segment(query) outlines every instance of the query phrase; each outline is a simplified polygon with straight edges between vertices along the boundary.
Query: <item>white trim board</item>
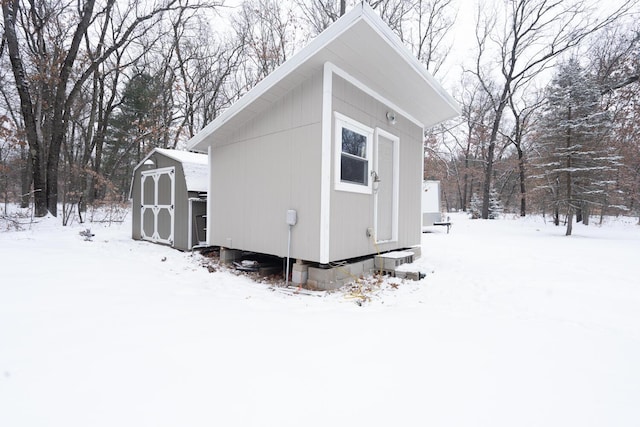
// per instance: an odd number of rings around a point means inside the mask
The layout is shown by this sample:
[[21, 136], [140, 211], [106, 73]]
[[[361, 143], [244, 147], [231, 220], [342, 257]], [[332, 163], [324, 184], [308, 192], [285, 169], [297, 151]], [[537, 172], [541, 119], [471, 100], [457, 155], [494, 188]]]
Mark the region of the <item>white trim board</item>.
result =
[[332, 132], [332, 79], [333, 77], [329, 63], [325, 63], [323, 72], [322, 103], [321, 167], [320, 188], [320, 223], [319, 258], [321, 263], [325, 264], [329, 263], [330, 249], [331, 183], [331, 176], [332, 170], [331, 166]]

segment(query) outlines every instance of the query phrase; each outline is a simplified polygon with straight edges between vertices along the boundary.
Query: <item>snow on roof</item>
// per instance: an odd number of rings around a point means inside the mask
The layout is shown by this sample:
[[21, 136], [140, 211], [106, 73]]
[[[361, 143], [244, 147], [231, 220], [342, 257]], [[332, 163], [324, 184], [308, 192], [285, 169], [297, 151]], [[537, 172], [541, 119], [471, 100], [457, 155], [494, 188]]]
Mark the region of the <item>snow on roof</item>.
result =
[[184, 164], [187, 163], [207, 165], [208, 164], [208, 160], [207, 156], [200, 153], [197, 153], [179, 150], [170, 149], [156, 148], [154, 151], [158, 152], [168, 157], [180, 162]]
[[208, 192], [208, 165], [195, 163], [183, 162], [182, 164], [185, 176], [187, 191], [204, 192]]
[[[204, 192], [208, 192], [208, 155], [204, 154], [172, 149], [155, 148], [133, 169], [136, 170], [148, 159], [155, 153], [158, 153], [181, 163], [183, 168], [186, 183], [187, 191]], [[130, 196], [133, 190], [133, 180], [131, 184]]]
[[183, 168], [186, 183], [187, 191], [206, 192], [208, 191], [208, 156], [205, 154], [196, 153], [179, 150], [156, 148], [154, 151], [173, 159], [181, 163]]

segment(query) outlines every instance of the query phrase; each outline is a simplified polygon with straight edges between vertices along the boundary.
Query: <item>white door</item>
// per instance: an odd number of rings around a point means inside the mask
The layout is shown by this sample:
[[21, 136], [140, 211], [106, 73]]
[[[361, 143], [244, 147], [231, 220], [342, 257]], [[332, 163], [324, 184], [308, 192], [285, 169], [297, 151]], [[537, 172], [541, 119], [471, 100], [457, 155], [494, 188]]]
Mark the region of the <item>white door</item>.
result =
[[373, 175], [375, 236], [378, 243], [397, 240], [398, 207], [399, 153], [399, 138], [381, 129], [376, 129], [375, 138], [375, 148], [374, 171]]
[[173, 245], [174, 237], [175, 188], [175, 167], [169, 167], [146, 171], [141, 173], [141, 237], [146, 240]]

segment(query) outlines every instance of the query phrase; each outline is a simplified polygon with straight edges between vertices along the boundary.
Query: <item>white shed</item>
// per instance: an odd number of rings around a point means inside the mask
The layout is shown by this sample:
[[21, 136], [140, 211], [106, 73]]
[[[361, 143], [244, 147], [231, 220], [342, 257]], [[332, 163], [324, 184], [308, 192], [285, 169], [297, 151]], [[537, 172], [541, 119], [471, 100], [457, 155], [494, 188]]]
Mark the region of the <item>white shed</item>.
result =
[[459, 106], [365, 1], [342, 17], [210, 123], [188, 143], [188, 149], [209, 153], [209, 204], [207, 212], [207, 243], [211, 245], [284, 257], [290, 252], [292, 258], [321, 265], [419, 245], [421, 240], [421, 198], [423, 170], [423, 142], [425, 129], [459, 115]]

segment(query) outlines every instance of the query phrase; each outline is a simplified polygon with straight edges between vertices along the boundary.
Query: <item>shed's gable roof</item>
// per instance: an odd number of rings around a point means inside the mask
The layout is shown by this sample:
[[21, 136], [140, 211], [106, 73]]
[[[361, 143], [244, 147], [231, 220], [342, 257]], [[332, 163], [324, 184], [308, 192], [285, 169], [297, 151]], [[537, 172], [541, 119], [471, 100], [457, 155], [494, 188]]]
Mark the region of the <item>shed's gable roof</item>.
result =
[[330, 26], [295, 55], [266, 77], [191, 139], [187, 145], [190, 150], [205, 151], [208, 145], [225, 142], [234, 130], [238, 129], [254, 117], [269, 108], [290, 90], [311, 76], [327, 62], [332, 63], [418, 120], [426, 128], [459, 115], [459, 107], [453, 99], [403, 44], [371, 7], [363, 2]]
[[136, 170], [155, 153], [157, 153], [181, 163], [184, 173], [186, 183], [187, 191], [202, 192], [208, 192], [208, 156], [204, 154], [172, 149], [155, 148], [133, 169]]
[[170, 149], [156, 148], [155, 147], [155, 151], [175, 160], [183, 164], [187, 163], [194, 164], [200, 164], [204, 165], [208, 164], [208, 158], [201, 153], [196, 153], [187, 151]]

